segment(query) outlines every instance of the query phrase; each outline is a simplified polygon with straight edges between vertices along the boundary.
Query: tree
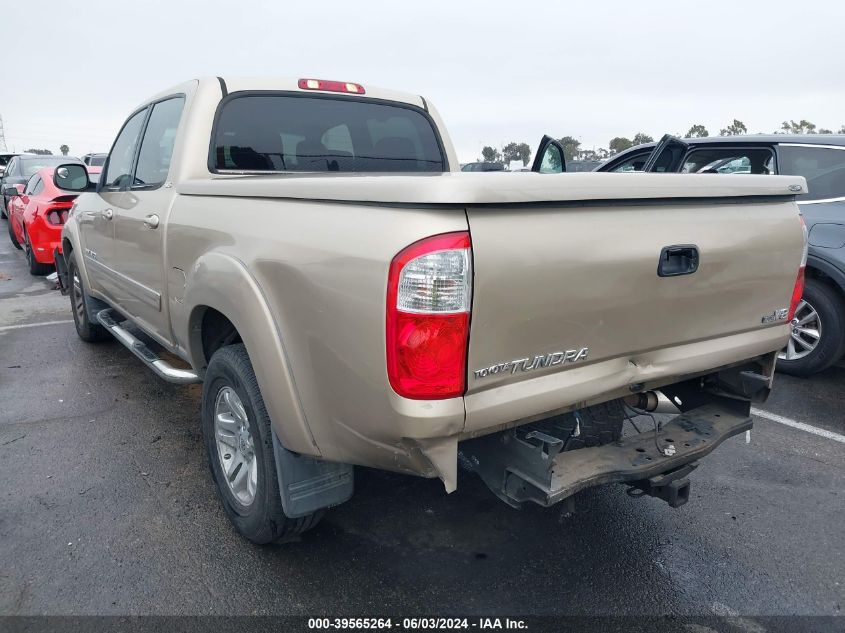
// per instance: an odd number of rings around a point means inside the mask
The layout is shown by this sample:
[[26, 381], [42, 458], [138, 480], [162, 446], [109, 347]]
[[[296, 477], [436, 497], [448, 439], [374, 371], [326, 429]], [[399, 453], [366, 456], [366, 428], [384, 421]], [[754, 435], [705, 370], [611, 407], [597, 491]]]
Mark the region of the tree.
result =
[[502, 162], [502, 156], [498, 150], [490, 146], [484, 146], [482, 150], [482, 157], [485, 162]]
[[806, 120], [801, 119], [798, 123], [793, 120], [783, 122], [781, 127], [782, 133], [795, 134], [816, 134], [816, 125]]
[[705, 138], [709, 136], [709, 132], [703, 125], [699, 124], [694, 124], [688, 131], [685, 136], [685, 138]]
[[626, 150], [633, 146], [633, 142], [629, 139], [625, 137], [615, 137], [609, 141], [609, 149], [611, 156]]
[[529, 144], [523, 143], [510, 142], [502, 148], [502, 156], [505, 163], [507, 164], [512, 161], [521, 160], [524, 166], [526, 166], [531, 155], [531, 150]]
[[69, 152], [69, 148], [67, 144], [63, 144], [59, 147], [60, 151], [63, 156], [67, 156]]
[[30, 149], [26, 150], [26, 154], [27, 153], [39, 155], [52, 155], [51, 151], [47, 149]]
[[581, 144], [578, 140], [571, 136], [567, 136], [557, 139], [564, 149], [564, 157], [566, 161], [572, 161], [579, 157], [580, 151], [579, 149]]
[[820, 128], [818, 131], [819, 134], [833, 134], [832, 130], [825, 128]]
[[638, 145], [646, 143], [650, 143], [654, 141], [653, 137], [647, 134], [639, 132], [634, 136], [633, 141], [632, 140], [633, 145]]
[[722, 136], [729, 136], [736, 135], [747, 134], [747, 129], [746, 125], [742, 122], [734, 118], [733, 122], [726, 127], [721, 129], [719, 135]]
[[837, 133], [840, 134], [845, 134], [845, 125], [842, 125]]

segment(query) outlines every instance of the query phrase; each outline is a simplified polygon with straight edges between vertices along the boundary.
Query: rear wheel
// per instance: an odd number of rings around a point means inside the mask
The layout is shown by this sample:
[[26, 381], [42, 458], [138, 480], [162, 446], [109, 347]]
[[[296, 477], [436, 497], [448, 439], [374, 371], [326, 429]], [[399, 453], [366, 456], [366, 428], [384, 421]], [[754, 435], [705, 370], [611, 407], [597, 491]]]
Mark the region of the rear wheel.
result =
[[212, 475], [225, 511], [238, 532], [254, 543], [265, 544], [301, 533], [315, 526], [322, 516], [324, 511], [318, 511], [293, 520], [284, 514], [279, 487], [270, 422], [247, 351], [242, 343], [221, 348], [214, 353], [208, 366], [203, 386], [202, 413], [203, 434]]
[[15, 248], [20, 249], [22, 248], [15, 235], [14, 232], [11, 218], [8, 218], [7, 222], [8, 226], [8, 231], [11, 242]]
[[816, 279], [807, 279], [803, 296], [796, 310], [791, 326], [790, 338], [785, 349], [779, 354], [777, 368], [784, 373], [804, 377], [812, 375], [825, 369], [841, 358], [845, 344], [845, 305], [837, 291], [831, 286]]
[[86, 307], [86, 294], [75, 259], [75, 254], [71, 252], [68, 262], [68, 276], [69, 286], [68, 293], [70, 298], [75, 326], [79, 338], [87, 342], [100, 342], [111, 339], [110, 333], [102, 325], [93, 323], [89, 319]]
[[55, 268], [49, 264], [44, 264], [40, 263], [36, 260], [34, 252], [27, 233], [24, 226], [23, 233], [24, 241], [23, 248], [29, 268], [30, 274], [38, 276], [43, 276], [49, 274]]

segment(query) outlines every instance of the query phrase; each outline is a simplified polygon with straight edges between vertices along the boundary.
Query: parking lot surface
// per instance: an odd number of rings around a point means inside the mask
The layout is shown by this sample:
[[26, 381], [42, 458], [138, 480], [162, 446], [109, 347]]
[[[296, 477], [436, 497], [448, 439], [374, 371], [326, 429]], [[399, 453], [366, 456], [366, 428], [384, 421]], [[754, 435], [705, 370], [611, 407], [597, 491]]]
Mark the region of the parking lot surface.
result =
[[501, 503], [474, 476], [462, 474], [457, 492], [446, 496], [440, 482], [358, 468], [354, 499], [330, 512], [319, 526], [294, 543], [257, 548], [235, 535], [217, 501], [200, 438], [198, 386], [176, 387], [158, 380], [118, 343], [84, 344], [75, 334], [68, 303], [45, 279], [29, 276], [21, 254], [3, 238], [0, 247], [0, 614], [340, 614], [364, 616], [430, 614], [714, 614], [718, 615], [809, 614], [840, 615], [845, 601], [845, 445], [836, 439], [845, 433], [845, 369], [837, 366], [808, 381], [778, 375], [774, 396], [761, 407], [765, 412], [830, 432], [825, 437], [758, 416], [750, 443], [736, 436], [709, 456], [692, 476], [691, 502], [676, 511], [654, 499], [630, 499], [622, 486], [601, 487], [580, 497], [574, 514], [531, 506], [519, 512]]

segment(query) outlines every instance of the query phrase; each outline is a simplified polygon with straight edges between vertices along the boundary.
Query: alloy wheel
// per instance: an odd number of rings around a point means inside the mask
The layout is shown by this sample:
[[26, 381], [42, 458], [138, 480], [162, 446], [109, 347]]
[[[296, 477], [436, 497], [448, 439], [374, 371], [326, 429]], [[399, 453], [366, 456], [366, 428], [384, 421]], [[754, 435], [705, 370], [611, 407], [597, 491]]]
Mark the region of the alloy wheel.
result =
[[249, 506], [254, 502], [257, 486], [257, 462], [249, 420], [240, 398], [231, 386], [222, 387], [216, 396], [214, 412], [215, 440], [220, 465], [226, 482], [233, 496], [244, 506]]
[[790, 338], [785, 349], [780, 352], [778, 356], [779, 360], [793, 361], [800, 360], [814, 351], [818, 345], [822, 334], [822, 325], [817, 312], [807, 301], [801, 300], [796, 309], [794, 317], [790, 325], [791, 329]]
[[80, 277], [78, 271], [74, 265], [73, 269], [72, 288], [72, 304], [79, 323], [81, 323], [85, 315], [85, 308]]

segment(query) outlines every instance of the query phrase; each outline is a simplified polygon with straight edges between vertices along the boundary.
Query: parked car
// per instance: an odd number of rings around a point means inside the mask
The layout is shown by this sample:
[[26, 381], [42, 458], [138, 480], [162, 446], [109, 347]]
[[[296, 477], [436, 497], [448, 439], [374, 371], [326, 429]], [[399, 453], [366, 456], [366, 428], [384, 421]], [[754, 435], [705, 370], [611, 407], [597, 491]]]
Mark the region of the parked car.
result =
[[[24, 250], [31, 275], [46, 275], [54, 269], [54, 251], [61, 252], [61, 231], [76, 195], [69, 195], [55, 186], [52, 179], [54, 168], [47, 167], [39, 170], [32, 176], [20, 194], [12, 196], [13, 188], [8, 192], [11, 196], [8, 208], [8, 229], [10, 240], [16, 248]], [[102, 168], [90, 166], [88, 171], [93, 181]]]
[[86, 165], [96, 167], [101, 167], [103, 166], [108, 155], [107, 153], [90, 153], [82, 156], [82, 162]]
[[61, 156], [26, 154], [21, 154], [12, 157], [7, 164], [3, 175], [0, 179], [0, 192], [2, 192], [2, 215], [6, 218], [9, 201], [11, 197], [11, 187], [15, 187], [20, 194], [29, 180], [40, 168], [66, 163], [77, 162], [81, 163], [78, 159]]
[[505, 171], [505, 164], [498, 162], [474, 162], [472, 163], [467, 163], [461, 167], [461, 171], [468, 172], [490, 172]]
[[[750, 403], [764, 400], [771, 388], [775, 354], [784, 344], [800, 294], [806, 238], [794, 196], [806, 190], [803, 177], [666, 176], [581, 173], [563, 175], [563, 149], [557, 141], [543, 140], [532, 173], [464, 174], [437, 109], [421, 97], [346, 82], [209, 78], [182, 84], [153, 97], [131, 113], [118, 135], [97, 186], [89, 184], [84, 164], [60, 165], [53, 176], [58, 187], [80, 195], [63, 229], [63, 255], [56, 260], [80, 339], [93, 343], [113, 336], [159, 376], [176, 383], [203, 382], [201, 416], [208, 461], [224, 510], [242, 536], [262, 544], [311, 528], [328, 508], [353, 494], [353, 464], [442, 479], [447, 492], [456, 490], [458, 463], [477, 473], [498, 497], [514, 507], [530, 500], [546, 507], [600, 483], [625, 482], [676, 507], [689, 499], [688, 473], [723, 440], [751, 428]], [[634, 437], [621, 436], [631, 406], [646, 411], [658, 406], [658, 389], [684, 412], [661, 427]], [[163, 348], [187, 364], [179, 368], [154, 350]]]
[[15, 156], [19, 154], [15, 153], [0, 153], [0, 179], [5, 171], [7, 163]]
[[778, 368], [788, 374], [808, 376], [825, 369], [845, 355], [845, 220], [845, 135], [762, 135], [715, 137], [695, 139], [666, 139], [660, 157], [656, 155], [654, 143], [637, 146], [619, 154], [597, 170], [609, 172], [642, 171], [649, 158], [653, 158], [652, 171], [688, 173], [760, 174], [785, 174], [805, 177], [810, 191], [796, 196], [809, 232], [809, 251], [804, 295], [793, 320], [791, 337], [779, 356]]

